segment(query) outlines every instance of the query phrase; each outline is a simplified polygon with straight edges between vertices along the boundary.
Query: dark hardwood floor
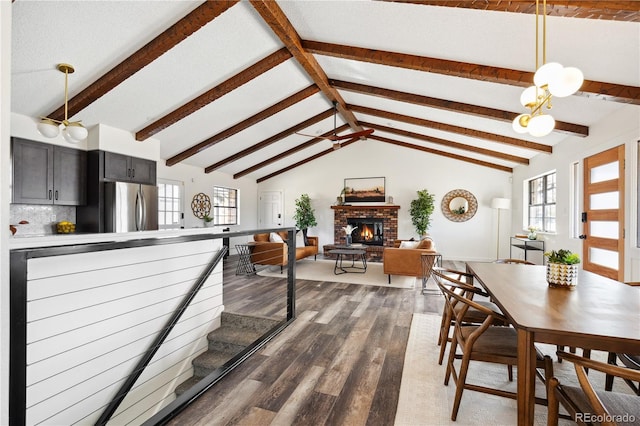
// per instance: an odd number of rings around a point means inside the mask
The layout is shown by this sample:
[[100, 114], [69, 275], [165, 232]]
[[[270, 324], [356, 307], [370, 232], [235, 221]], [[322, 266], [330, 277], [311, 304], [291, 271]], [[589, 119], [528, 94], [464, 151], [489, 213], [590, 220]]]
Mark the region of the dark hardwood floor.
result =
[[[412, 290], [361, 285], [299, 280], [296, 286], [296, 320], [278, 336], [176, 417], [171, 425], [294, 425], [392, 425], [395, 417], [406, 346], [413, 313], [441, 313], [443, 300], [439, 295], [422, 295], [419, 287]], [[235, 275], [236, 259], [231, 255], [224, 263], [224, 302], [226, 311], [283, 319], [286, 311], [286, 281], [282, 279]], [[461, 263], [444, 262], [446, 267], [464, 267]]]

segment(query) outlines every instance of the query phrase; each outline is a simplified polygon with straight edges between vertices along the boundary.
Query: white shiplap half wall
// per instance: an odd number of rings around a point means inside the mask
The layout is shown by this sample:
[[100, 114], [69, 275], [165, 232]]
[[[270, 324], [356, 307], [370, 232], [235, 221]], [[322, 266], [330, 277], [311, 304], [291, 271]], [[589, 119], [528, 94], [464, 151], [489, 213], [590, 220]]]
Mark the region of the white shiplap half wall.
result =
[[[214, 255], [221, 247], [221, 239], [181, 243], [32, 259], [28, 261], [27, 325], [27, 424], [93, 424], [121, 386]], [[141, 422], [160, 408], [173, 400], [175, 387], [192, 375], [191, 359], [207, 349], [206, 335], [218, 326], [223, 308], [222, 293], [222, 263], [210, 276], [112, 418], [117, 423]]]

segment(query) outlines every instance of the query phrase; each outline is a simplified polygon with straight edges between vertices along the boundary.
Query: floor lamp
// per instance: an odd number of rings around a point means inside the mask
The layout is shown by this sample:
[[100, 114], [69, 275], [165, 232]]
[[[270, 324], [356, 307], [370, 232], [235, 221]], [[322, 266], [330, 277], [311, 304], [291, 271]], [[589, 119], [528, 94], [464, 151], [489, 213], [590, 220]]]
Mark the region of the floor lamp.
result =
[[509, 210], [511, 206], [511, 200], [504, 198], [493, 198], [492, 200], [491, 207], [498, 210], [497, 236], [496, 241], [496, 259], [499, 259], [499, 250], [500, 228], [500, 214], [501, 210]]

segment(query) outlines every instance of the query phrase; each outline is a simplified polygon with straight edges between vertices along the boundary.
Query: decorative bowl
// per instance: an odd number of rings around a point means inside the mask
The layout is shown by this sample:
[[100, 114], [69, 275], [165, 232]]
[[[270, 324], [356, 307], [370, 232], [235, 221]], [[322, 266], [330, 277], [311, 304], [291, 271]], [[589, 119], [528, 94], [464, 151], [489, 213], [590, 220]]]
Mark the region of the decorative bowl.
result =
[[66, 234], [70, 233], [74, 233], [76, 225], [73, 223], [65, 221], [64, 221], [57, 223], [56, 227], [57, 233]]

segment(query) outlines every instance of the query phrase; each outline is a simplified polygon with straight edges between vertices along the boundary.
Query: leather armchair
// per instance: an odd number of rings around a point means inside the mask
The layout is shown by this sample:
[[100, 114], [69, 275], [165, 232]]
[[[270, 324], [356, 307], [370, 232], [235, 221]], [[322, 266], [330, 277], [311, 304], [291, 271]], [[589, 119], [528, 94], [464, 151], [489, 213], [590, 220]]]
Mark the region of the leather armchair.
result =
[[386, 247], [383, 252], [383, 270], [384, 274], [388, 274], [389, 284], [391, 281], [391, 275], [396, 275], [422, 277], [422, 262], [421, 257], [423, 253], [429, 253], [433, 254], [437, 253], [434, 242], [430, 239], [426, 239], [420, 242], [420, 248], [406, 248]]

